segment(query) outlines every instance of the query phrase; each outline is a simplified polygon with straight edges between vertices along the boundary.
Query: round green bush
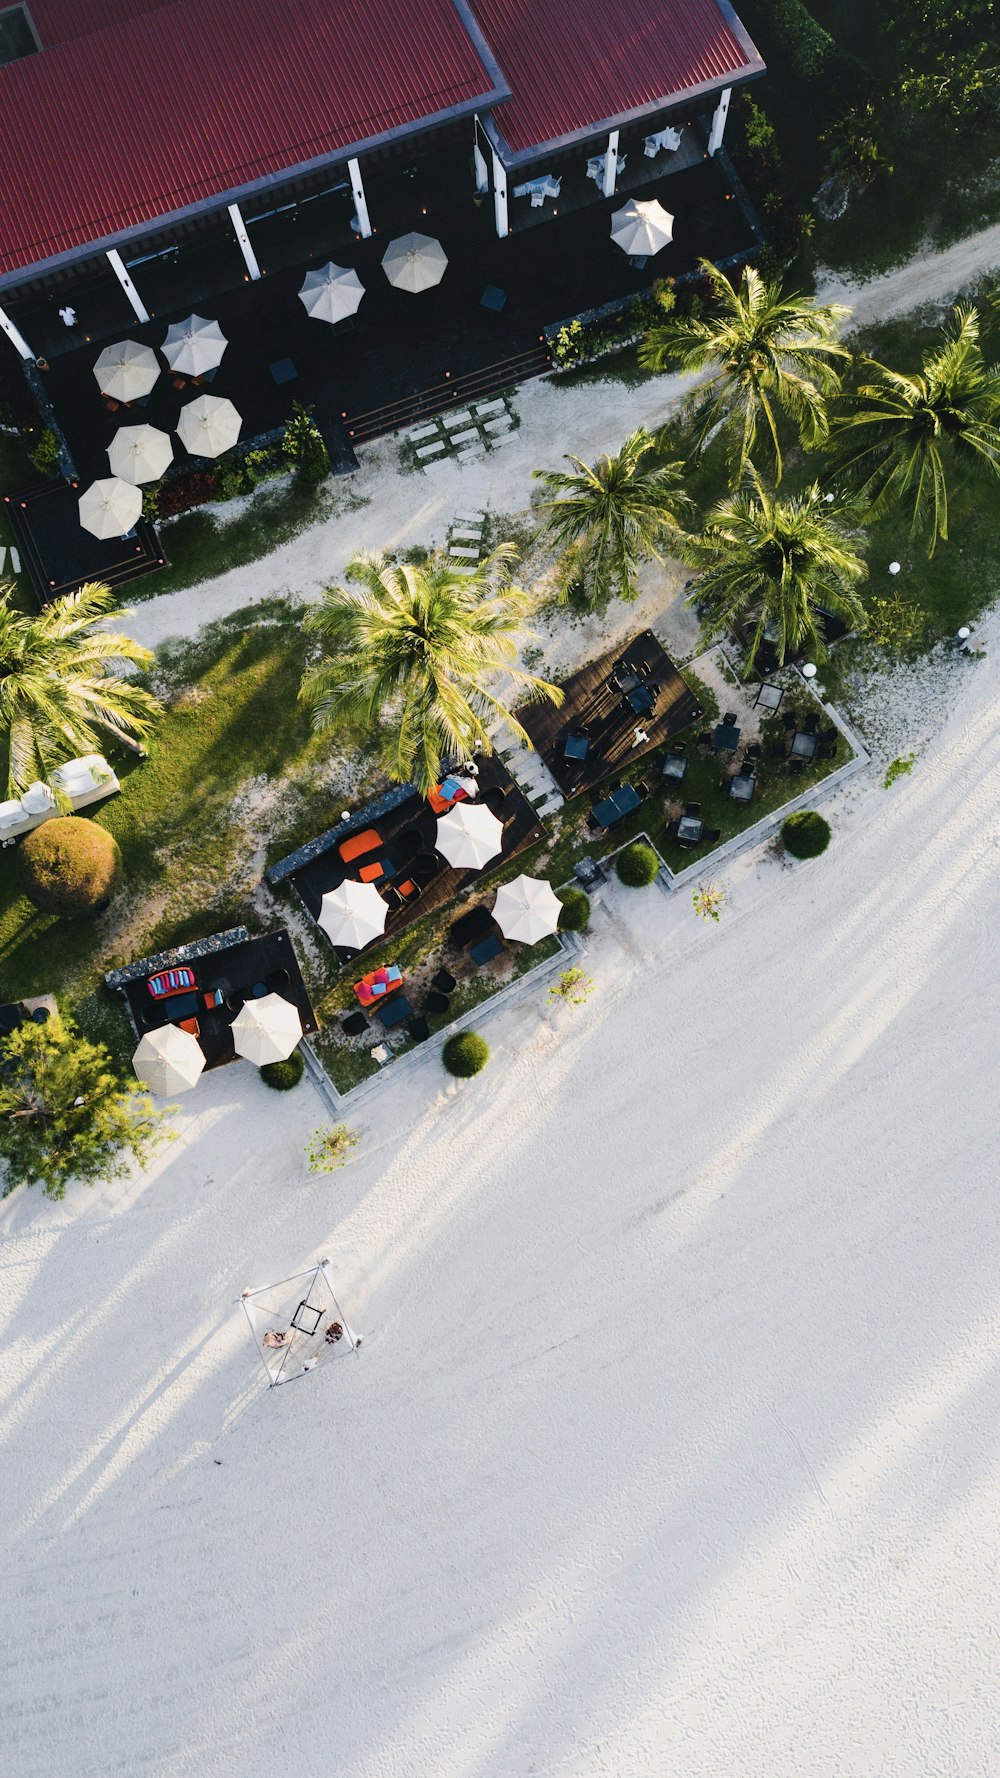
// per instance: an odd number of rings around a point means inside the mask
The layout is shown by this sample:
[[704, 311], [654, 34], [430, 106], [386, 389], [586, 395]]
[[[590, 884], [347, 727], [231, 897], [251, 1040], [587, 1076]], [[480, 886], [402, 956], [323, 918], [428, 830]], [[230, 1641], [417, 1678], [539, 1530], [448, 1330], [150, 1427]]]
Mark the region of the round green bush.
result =
[[616, 869], [619, 880], [626, 886], [635, 888], [649, 886], [656, 878], [659, 867], [659, 861], [655, 852], [651, 847], [639, 841], [624, 848], [618, 855], [616, 861]]
[[95, 822], [75, 815], [51, 818], [25, 836], [18, 850], [16, 869], [19, 885], [34, 905], [42, 911], [62, 915], [89, 914], [107, 903], [121, 878], [121, 854], [113, 836]]
[[589, 925], [591, 906], [588, 895], [581, 889], [571, 887], [560, 892], [558, 898], [562, 905], [562, 912], [559, 917], [559, 929], [563, 931], [576, 932], [586, 932]]
[[786, 819], [781, 830], [781, 838], [786, 851], [796, 859], [808, 859], [819, 855], [827, 848], [831, 835], [829, 823], [814, 810], [801, 810], [795, 812]]
[[290, 1090], [300, 1083], [304, 1070], [304, 1058], [297, 1048], [287, 1059], [262, 1065], [260, 1069], [261, 1079], [272, 1089], [280, 1091]]
[[456, 1033], [448, 1039], [442, 1048], [442, 1062], [448, 1072], [458, 1078], [470, 1078], [480, 1072], [487, 1064], [490, 1053], [488, 1045], [483, 1037], [473, 1032]]

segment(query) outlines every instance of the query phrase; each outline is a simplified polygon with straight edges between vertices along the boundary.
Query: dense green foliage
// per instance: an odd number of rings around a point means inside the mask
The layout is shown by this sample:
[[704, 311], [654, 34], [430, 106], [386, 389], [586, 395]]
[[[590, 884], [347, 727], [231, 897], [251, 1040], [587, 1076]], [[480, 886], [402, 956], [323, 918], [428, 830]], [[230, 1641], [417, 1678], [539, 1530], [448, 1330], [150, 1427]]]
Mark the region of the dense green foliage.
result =
[[636, 888], [650, 886], [656, 879], [659, 868], [659, 860], [655, 851], [647, 844], [640, 842], [634, 842], [618, 853], [615, 861], [618, 878], [626, 886]]
[[297, 480], [305, 486], [315, 486], [330, 474], [329, 453], [318, 428], [306, 409], [295, 402], [292, 418], [286, 426], [283, 443], [284, 454], [293, 467]]
[[302, 1078], [305, 1064], [300, 1050], [296, 1048], [288, 1058], [274, 1062], [265, 1064], [260, 1067], [261, 1078], [267, 1086], [278, 1091], [287, 1091], [298, 1085]]
[[142, 1166], [168, 1134], [161, 1123], [161, 1113], [136, 1079], [120, 1079], [111, 1068], [108, 1050], [81, 1037], [71, 1024], [52, 1017], [45, 1024], [26, 1023], [4, 1040], [0, 1085], [0, 1156], [7, 1165], [6, 1192], [21, 1184], [41, 1183], [49, 1197], [62, 1198], [71, 1178], [89, 1184], [121, 1177], [133, 1160]]
[[473, 1032], [455, 1033], [447, 1039], [442, 1050], [442, 1062], [447, 1072], [458, 1078], [471, 1078], [483, 1070], [488, 1062], [490, 1053], [488, 1045], [483, 1037]]
[[653, 558], [661, 561], [664, 544], [680, 535], [680, 518], [691, 510], [691, 503], [680, 484], [684, 465], [679, 461], [656, 461], [656, 441], [641, 427], [625, 440], [616, 455], [599, 457], [592, 468], [571, 454], [567, 458], [574, 472], [534, 471], [550, 496], [544, 503], [549, 535], [564, 554], [563, 585], [580, 584], [584, 602], [603, 612], [613, 593], [629, 601], [637, 596], [637, 572], [644, 561]]
[[18, 881], [27, 898], [42, 912], [66, 916], [90, 913], [107, 903], [120, 881], [123, 866], [119, 847], [111, 834], [92, 820], [73, 815], [52, 818], [25, 835], [17, 850], [16, 867]]
[[578, 932], [585, 932], [589, 925], [591, 909], [590, 899], [583, 889], [571, 887], [558, 892], [558, 898], [562, 905], [562, 912], [559, 918], [559, 929], [563, 931]]
[[785, 850], [793, 857], [801, 860], [816, 857], [825, 851], [830, 841], [831, 831], [829, 824], [820, 814], [811, 810], [799, 810], [790, 815], [784, 822], [781, 829], [781, 837]]
[[521, 699], [561, 702], [562, 692], [517, 666], [517, 651], [527, 636], [523, 624], [531, 601], [523, 590], [496, 583], [513, 558], [512, 545], [502, 545], [471, 574], [457, 573], [453, 565], [393, 563], [383, 555], [361, 554], [348, 565], [344, 586], [330, 587], [306, 618], [306, 629], [318, 638], [323, 657], [304, 674], [300, 696], [312, 706], [314, 727], [320, 733], [347, 716], [371, 728], [384, 718], [395, 734], [393, 774], [401, 783], [413, 779], [423, 792], [440, 781], [442, 757], [460, 758], [492, 750], [491, 728], [498, 719], [522, 741], [528, 738], [494, 688], [499, 673], [515, 684]]

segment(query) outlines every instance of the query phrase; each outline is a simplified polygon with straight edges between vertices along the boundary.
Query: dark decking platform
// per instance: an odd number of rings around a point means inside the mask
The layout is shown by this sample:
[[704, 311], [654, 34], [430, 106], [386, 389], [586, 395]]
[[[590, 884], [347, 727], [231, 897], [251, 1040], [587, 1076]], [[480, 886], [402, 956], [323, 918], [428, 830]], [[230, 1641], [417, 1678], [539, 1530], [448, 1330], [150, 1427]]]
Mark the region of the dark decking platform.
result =
[[[700, 704], [651, 631], [646, 630], [622, 648], [612, 649], [561, 683], [566, 697], [559, 708], [543, 702], [521, 707], [516, 714], [549, 771], [567, 797], [576, 796], [662, 746], [702, 715]], [[633, 672], [655, 697], [651, 711], [635, 711], [626, 703], [626, 694], [613, 680], [616, 667]], [[586, 731], [590, 743], [586, 759], [566, 758], [564, 750], [567, 737]], [[641, 730], [648, 739], [636, 743], [636, 730]]]
[[[338, 847], [353, 834], [372, 827], [381, 838], [377, 854], [388, 858], [399, 878], [425, 874], [418, 867], [424, 859], [426, 872], [433, 871], [417, 899], [390, 913], [383, 934], [371, 942], [377, 945], [451, 902], [461, 891], [545, 836], [536, 812], [497, 756], [477, 756], [479, 801], [488, 801], [504, 823], [502, 852], [480, 871], [452, 867], [435, 852], [437, 818], [424, 797], [412, 785], [397, 788], [314, 840], [266, 872], [272, 887], [284, 882], [291, 883], [314, 920], [319, 913], [323, 895], [339, 886], [344, 880], [357, 875], [360, 860], [344, 865]], [[349, 947], [333, 947], [339, 960], [346, 963], [361, 953]]]
[[[122, 993], [137, 1042], [143, 1033], [191, 1016], [198, 1017], [199, 1039], [209, 1070], [236, 1059], [230, 1027], [245, 1000], [252, 998], [254, 985], [261, 983], [294, 1004], [300, 1015], [304, 1035], [314, 1034], [319, 1029], [287, 928], [251, 938], [243, 927], [137, 961], [104, 977], [106, 984]], [[189, 1005], [192, 995], [154, 1000], [148, 992], [147, 980], [161, 970], [184, 964], [194, 970], [196, 1006]], [[227, 997], [220, 1007], [210, 1010], [204, 1006], [204, 995], [218, 989]]]
[[159, 569], [165, 562], [157, 534], [151, 523], [143, 518], [128, 536], [101, 541], [82, 526], [79, 519], [79, 488], [62, 480], [21, 496], [4, 496], [4, 504], [22, 561], [42, 607], [89, 582], [101, 582], [114, 588]]

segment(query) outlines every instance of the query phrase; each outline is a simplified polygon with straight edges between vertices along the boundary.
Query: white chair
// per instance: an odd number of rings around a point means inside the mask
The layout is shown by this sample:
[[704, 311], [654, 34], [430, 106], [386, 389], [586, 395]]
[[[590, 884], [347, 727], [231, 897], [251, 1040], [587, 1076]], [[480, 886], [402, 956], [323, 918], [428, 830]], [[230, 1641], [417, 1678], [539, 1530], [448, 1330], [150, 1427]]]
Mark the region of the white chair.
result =
[[531, 207], [536, 208], [543, 207], [546, 195], [544, 189], [534, 189], [531, 194]]

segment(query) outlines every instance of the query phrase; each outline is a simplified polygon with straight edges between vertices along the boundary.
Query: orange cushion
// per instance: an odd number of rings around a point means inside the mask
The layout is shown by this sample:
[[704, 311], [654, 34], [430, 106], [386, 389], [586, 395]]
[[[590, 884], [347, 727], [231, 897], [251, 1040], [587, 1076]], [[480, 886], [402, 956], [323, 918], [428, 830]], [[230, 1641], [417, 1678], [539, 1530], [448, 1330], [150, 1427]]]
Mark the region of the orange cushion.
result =
[[375, 882], [384, 876], [385, 872], [381, 861], [377, 860], [359, 868], [358, 875], [359, 880], [363, 882]]
[[200, 1027], [197, 1018], [192, 1017], [179, 1022], [179, 1028], [188, 1032], [197, 1038], [200, 1034]]
[[339, 845], [338, 850], [343, 861], [347, 862], [365, 854], [383, 843], [377, 830], [365, 830], [351, 836]]

